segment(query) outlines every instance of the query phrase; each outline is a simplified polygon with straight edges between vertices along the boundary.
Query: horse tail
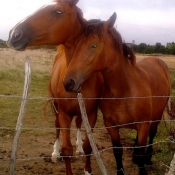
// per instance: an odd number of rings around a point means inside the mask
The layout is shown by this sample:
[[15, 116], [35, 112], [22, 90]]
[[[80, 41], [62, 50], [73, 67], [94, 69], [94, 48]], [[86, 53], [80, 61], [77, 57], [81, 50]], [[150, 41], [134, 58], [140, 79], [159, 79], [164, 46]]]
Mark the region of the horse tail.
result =
[[49, 99], [49, 101], [48, 99], [43, 108], [44, 113], [44, 117], [47, 118], [47, 114], [46, 113], [48, 105], [50, 104], [52, 113], [56, 116], [56, 114], [57, 116], [59, 112], [58, 111], [56, 107], [53, 99]]
[[48, 87], [48, 89], [49, 95], [47, 95], [51, 98], [47, 100], [43, 108], [45, 119], [47, 116], [46, 111], [49, 104], [50, 104], [52, 112], [56, 117], [58, 115], [58, 111], [55, 104], [53, 97], [52, 99], [53, 96], [51, 90], [51, 81], [50, 80]]
[[[167, 104], [167, 111], [170, 118], [171, 120], [172, 116], [172, 107], [173, 103], [172, 105], [173, 101], [171, 101], [171, 96], [169, 96]], [[169, 71], [168, 78], [170, 86], [169, 89], [170, 93], [168, 94], [171, 94], [171, 84], [170, 73]], [[169, 69], [168, 68], [168, 70], [169, 70]]]
[[170, 95], [167, 103], [168, 111], [171, 111], [171, 98]]
[[51, 100], [47, 100], [43, 108], [43, 111], [45, 119], [47, 118], [46, 110], [47, 110], [48, 105], [50, 101]]

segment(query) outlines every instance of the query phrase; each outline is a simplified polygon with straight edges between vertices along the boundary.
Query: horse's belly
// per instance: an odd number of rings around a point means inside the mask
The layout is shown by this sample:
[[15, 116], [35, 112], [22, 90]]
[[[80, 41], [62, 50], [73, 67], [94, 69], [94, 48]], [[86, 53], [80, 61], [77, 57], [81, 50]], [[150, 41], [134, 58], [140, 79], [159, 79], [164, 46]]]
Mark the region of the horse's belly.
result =
[[130, 99], [126, 100], [126, 99], [121, 100], [117, 99], [112, 99], [114, 100], [102, 100], [100, 103], [100, 108], [104, 116], [104, 120], [105, 120], [113, 126], [117, 125], [120, 128], [128, 128], [135, 129], [137, 128], [137, 124], [146, 121], [150, 121], [152, 116], [151, 109], [151, 104], [148, 99], [137, 99], [139, 100], [134, 99]]

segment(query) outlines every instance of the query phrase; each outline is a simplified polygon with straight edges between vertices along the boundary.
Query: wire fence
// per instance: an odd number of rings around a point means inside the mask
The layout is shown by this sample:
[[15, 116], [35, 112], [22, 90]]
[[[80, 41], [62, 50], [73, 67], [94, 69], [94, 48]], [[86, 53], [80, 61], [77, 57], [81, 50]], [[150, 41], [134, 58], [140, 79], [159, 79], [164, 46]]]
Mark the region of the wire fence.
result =
[[[17, 162], [25, 161], [27, 162], [31, 161], [35, 161], [48, 160], [50, 159], [50, 156], [35, 156], [31, 157], [28, 154], [28, 156], [23, 158], [23, 154], [21, 158], [19, 155], [16, 159]], [[54, 134], [54, 130], [57, 129], [53, 127], [37, 127], [39, 128], [31, 127], [23, 127], [21, 128], [22, 132], [32, 131], [31, 130], [34, 132], [37, 131], [47, 131], [45, 132], [52, 131]], [[175, 141], [173, 136], [168, 136], [167, 134], [166, 138], [167, 137], [166, 139], [159, 141], [155, 141], [153, 145], [153, 146], [160, 147], [161, 144], [173, 144], [174, 146]], [[99, 149], [99, 153], [101, 154], [105, 152], [109, 154], [110, 156], [112, 155], [112, 151], [114, 147], [110, 146], [107, 147]], [[99, 132], [106, 131], [107, 127], [97, 127], [93, 128], [94, 133]], [[174, 127], [174, 124], [175, 120], [166, 119], [162, 119], [161, 122], [168, 124], [171, 123]], [[1, 128], [0, 126], [0, 130], [10, 130], [15, 131], [15, 126], [14, 128], [3, 126]], [[74, 155], [75, 156], [69, 156], [70, 158], [75, 159], [80, 159], [84, 157], [85, 157], [85, 155], [82, 155], [78, 156]], [[128, 123], [123, 125], [115, 126], [110, 126], [113, 127], [120, 127], [128, 125], [134, 125], [137, 123], [141, 123], [139, 122], [136, 122], [132, 123]], [[112, 175], [112, 174], [116, 174], [116, 170], [111, 170], [114, 168], [107, 168], [108, 172], [109, 173]], [[76, 128], [75, 126], [71, 128], [57, 128], [58, 129], [67, 129], [71, 131], [76, 132]], [[123, 149], [129, 150], [134, 148], [134, 146], [123, 146]], [[4, 157], [4, 158], [0, 160], [2, 162], [6, 161], [10, 161], [10, 157]], [[128, 172], [132, 170], [133, 172], [137, 174], [137, 169], [136, 166], [134, 172], [132, 168], [129, 170], [128, 166], [127, 169]], [[160, 119], [156, 121], [144, 121], [144, 123], [156, 122], [160, 122]], [[162, 165], [164, 164], [162, 163], [161, 167], [167, 167], [167, 169], [169, 168], [169, 164]], [[51, 151], [50, 152], [50, 155], [51, 155], [52, 148], [51, 148], [47, 150]], [[84, 127], [80, 130], [85, 131]], [[131, 153], [128, 157], [132, 157]], [[160, 166], [158, 162], [156, 166]], [[94, 156], [94, 154], [91, 154], [91, 156]], [[103, 157], [102, 155], [102, 159], [103, 161]], [[20, 174], [20, 170], [18, 173]], [[17, 166], [19, 167], [18, 163]], [[54, 120], [53, 117], [52, 120]], [[125, 153], [124, 156], [126, 156]], [[82, 162], [81, 165], [82, 167]], [[109, 152], [110, 150], [110, 154]], [[37, 155], [37, 153], [35, 154]]]
[[[40, 146], [43, 140], [40, 140], [39, 144], [37, 144], [39, 139], [36, 138], [36, 134], [39, 138], [43, 136], [42, 131], [44, 131], [44, 135], [48, 133], [50, 136], [56, 128], [54, 127], [45, 127], [47, 126], [39, 127], [27, 127], [24, 125], [21, 129], [21, 135], [20, 140], [21, 140], [17, 156], [15, 159], [17, 168], [15, 172], [17, 174], [23, 174], [27, 170], [29, 174], [56, 174], [56, 171], [61, 173], [59, 174], [65, 174], [62, 168], [54, 171], [50, 169], [54, 169], [53, 164], [48, 168], [44, 168], [50, 161], [50, 157], [41, 151], [39, 157], [36, 148]], [[163, 139], [156, 140], [152, 145], [156, 148], [155, 155], [160, 154], [162, 147], [167, 154], [166, 149], [173, 148], [172, 152], [175, 151], [175, 119], [171, 117], [174, 116], [174, 103], [172, 100], [171, 106], [171, 116], [169, 116], [165, 112], [165, 117], [161, 120], [151, 121], [147, 121], [128, 123], [122, 125], [110, 126], [113, 127], [125, 127], [128, 125], [133, 125], [141, 123], [161, 122], [167, 130], [167, 135], [165, 135]], [[108, 174], [112, 175], [117, 173], [115, 165], [115, 160], [111, 158], [114, 147], [111, 146], [110, 139], [105, 130], [109, 128], [102, 125], [98, 126], [93, 128], [93, 135], [95, 135], [95, 141], [97, 145], [98, 149], [98, 154], [100, 154], [107, 168]], [[5, 174], [9, 174], [9, 168], [7, 168], [11, 159], [11, 151], [6, 151], [5, 147], [0, 147], [0, 158], [2, 169], [0, 173]], [[125, 135], [125, 132], [120, 132], [122, 140], [125, 144], [123, 145], [124, 153], [124, 158], [127, 165], [131, 159], [132, 155], [131, 150], [135, 148], [133, 145], [134, 139], [130, 140], [126, 143], [124, 142], [125, 138], [127, 140], [129, 137]], [[4, 142], [6, 139], [3, 138], [5, 132], [6, 138], [14, 136], [15, 127], [1, 125], [0, 128], [2, 139], [1, 145], [9, 145]], [[158, 160], [160, 161], [155, 161], [155, 163], [152, 169], [156, 169], [156, 167], [161, 166], [163, 171], [162, 174], [163, 174], [170, 169], [174, 171], [174, 169], [170, 167], [170, 160], [168, 165], [166, 162], [165, 164], [163, 159]], [[93, 158], [97, 154], [90, 154], [88, 155], [79, 155], [67, 156], [72, 159], [74, 163], [75, 160], [75, 166], [81, 165], [82, 167], [82, 163], [74, 159], [81, 159], [91, 155]], [[36, 100], [45, 102], [54, 100], [54, 98], [42, 97], [28, 97], [27, 100], [32, 102], [34, 106]], [[138, 168], [130, 163], [125, 170], [126, 174], [137, 174]], [[12, 99], [22, 101], [23, 97], [19, 95], [8, 95], [0, 94], [0, 98], [6, 98], [10, 100]], [[39, 131], [41, 132], [35, 134], [35, 138], [32, 142], [28, 141], [26, 144], [26, 138], [24, 142], [23, 141], [24, 137], [30, 137], [31, 133]], [[104, 100], [118, 100], [136, 99], [136, 97], [125, 97], [121, 98], [104, 98]], [[57, 128], [62, 130], [64, 129], [76, 132], [77, 128], [74, 126], [70, 128]], [[137, 97], [138, 99], [145, 98], [164, 98], [168, 96], [156, 96], [152, 97], [148, 96], [149, 97]], [[50, 144], [50, 149], [49, 147], [44, 149], [45, 151], [47, 148], [47, 154], [51, 154], [52, 144]], [[68, 100], [77, 100], [77, 98], [57, 98], [55, 99]], [[94, 100], [94, 98], [83, 98], [83, 100]], [[100, 133], [104, 131], [103, 135], [104, 139], [100, 134], [100, 139], [98, 133], [102, 134]], [[85, 128], [82, 126], [81, 131], [85, 133]], [[27, 151], [22, 149], [28, 144]], [[12, 136], [8, 136], [8, 132], [13, 132]], [[95, 172], [92, 174], [99, 174], [99, 169]], [[43, 144], [48, 144], [46, 139]], [[170, 98], [174, 99], [174, 96], [170, 96]], [[23, 161], [23, 166], [19, 165]], [[153, 174], [153, 170], [150, 170], [151, 174]], [[150, 169], [150, 165], [146, 168]], [[44, 161], [44, 164], [39, 161]], [[173, 156], [171, 152], [171, 159]], [[55, 120], [52, 117], [51, 120]], [[132, 135], [131, 133], [131, 137], [135, 137]], [[64, 158], [62, 155], [60, 158]], [[97, 99], [102, 99], [101, 97]], [[91, 160], [94, 162], [96, 160]], [[7, 165], [4, 167], [5, 163]], [[13, 109], [13, 106], [10, 108]], [[48, 140], [51, 140], [52, 137]], [[128, 143], [131, 141], [132, 143]], [[32, 152], [30, 156], [29, 154]], [[75, 174], [79, 174], [77, 172]], [[74, 137], [75, 140], [75, 134]], [[25, 162], [31, 162], [29, 163]]]

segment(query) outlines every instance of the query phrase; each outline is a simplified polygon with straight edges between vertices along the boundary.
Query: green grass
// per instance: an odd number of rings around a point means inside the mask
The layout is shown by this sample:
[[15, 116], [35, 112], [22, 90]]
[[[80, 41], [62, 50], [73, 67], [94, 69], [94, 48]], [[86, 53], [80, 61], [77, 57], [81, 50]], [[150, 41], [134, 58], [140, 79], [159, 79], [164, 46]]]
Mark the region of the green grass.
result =
[[[18, 116], [21, 103], [21, 98], [23, 93], [24, 79], [24, 74], [23, 70], [8, 69], [0, 71], [0, 94], [5, 95], [5, 96], [0, 98], [0, 127], [4, 126], [7, 127], [13, 127], [13, 129], [16, 124], [17, 118]], [[31, 79], [31, 83], [30, 87], [29, 98], [43, 97], [47, 97], [48, 91], [47, 93], [49, 79], [49, 75], [48, 73], [36, 72], [32, 72]], [[42, 115], [43, 117], [43, 110], [42, 110], [46, 102], [45, 100], [33, 99], [32, 100], [28, 100], [27, 105], [25, 116], [27, 120], [27, 124], [32, 126], [31, 118], [40, 118], [40, 120]]]
[[171, 85], [172, 90], [171, 88], [171, 94], [174, 95], [175, 95], [175, 71], [170, 71]]
[[[23, 92], [24, 80], [24, 71], [21, 69], [15, 70], [17, 69], [5, 69], [0, 71], [0, 94], [6, 95], [4, 97], [0, 97], [0, 127], [15, 128], [18, 115], [21, 103], [21, 98], [17, 97], [12, 98], [13, 95], [21, 97]], [[29, 99], [27, 105], [23, 126], [25, 128], [45, 128], [54, 126], [54, 116], [49, 107], [47, 111], [49, 117], [44, 117], [44, 113], [43, 108], [46, 102], [45, 100], [37, 99]], [[154, 164], [151, 171], [153, 175], [158, 175], [165, 171], [166, 167], [161, 164], [169, 165], [172, 159], [173, 155], [175, 151], [175, 144], [171, 143], [162, 143], [154, 145], [155, 154], [153, 156], [153, 162], [155, 162], [155, 166]], [[42, 97], [47, 97], [48, 93], [47, 88], [48, 88], [49, 78], [50, 78], [49, 73], [45, 73], [37, 71], [32, 72], [30, 89], [29, 98]], [[159, 126], [158, 132], [154, 141], [155, 142], [159, 142], [168, 138], [169, 138], [170, 131], [174, 131], [174, 124], [173, 122], [170, 129], [169, 123], [161, 122]], [[124, 140], [129, 143], [133, 143], [135, 138], [135, 131], [124, 132], [127, 130], [121, 132]], [[0, 130], [0, 134], [2, 139], [8, 135], [13, 135], [14, 133], [12, 130], [9, 129], [5, 130]], [[172, 94], [175, 95], [175, 72], [171, 72], [171, 76]], [[43, 135], [49, 131], [41, 132], [38, 130], [28, 130], [36, 136]], [[102, 113], [98, 118], [99, 127], [103, 127]], [[22, 133], [28, 132], [28, 131], [23, 130]]]

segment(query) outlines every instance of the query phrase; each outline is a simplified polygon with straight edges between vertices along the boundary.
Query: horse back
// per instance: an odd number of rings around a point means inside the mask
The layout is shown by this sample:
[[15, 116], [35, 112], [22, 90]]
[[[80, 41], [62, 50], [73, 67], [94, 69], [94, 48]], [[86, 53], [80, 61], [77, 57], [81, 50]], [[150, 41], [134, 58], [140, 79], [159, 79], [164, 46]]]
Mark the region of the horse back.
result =
[[138, 60], [137, 59], [137, 64], [140, 75], [147, 81], [154, 92], [154, 95], [161, 95], [162, 92], [167, 92], [163, 95], [169, 95], [170, 93], [170, 74], [169, 69], [165, 62], [162, 60], [156, 57], [149, 57], [145, 58], [142, 59]]
[[171, 89], [170, 82], [170, 73], [168, 67], [164, 61], [158, 58], [154, 57], [149, 57], [151, 58], [145, 58], [137, 61], [137, 64], [139, 68], [141, 77], [144, 77], [145, 81], [149, 84], [150, 94], [149, 96], [151, 97], [152, 115], [154, 120], [159, 120], [167, 104], [167, 102], [169, 98]]

